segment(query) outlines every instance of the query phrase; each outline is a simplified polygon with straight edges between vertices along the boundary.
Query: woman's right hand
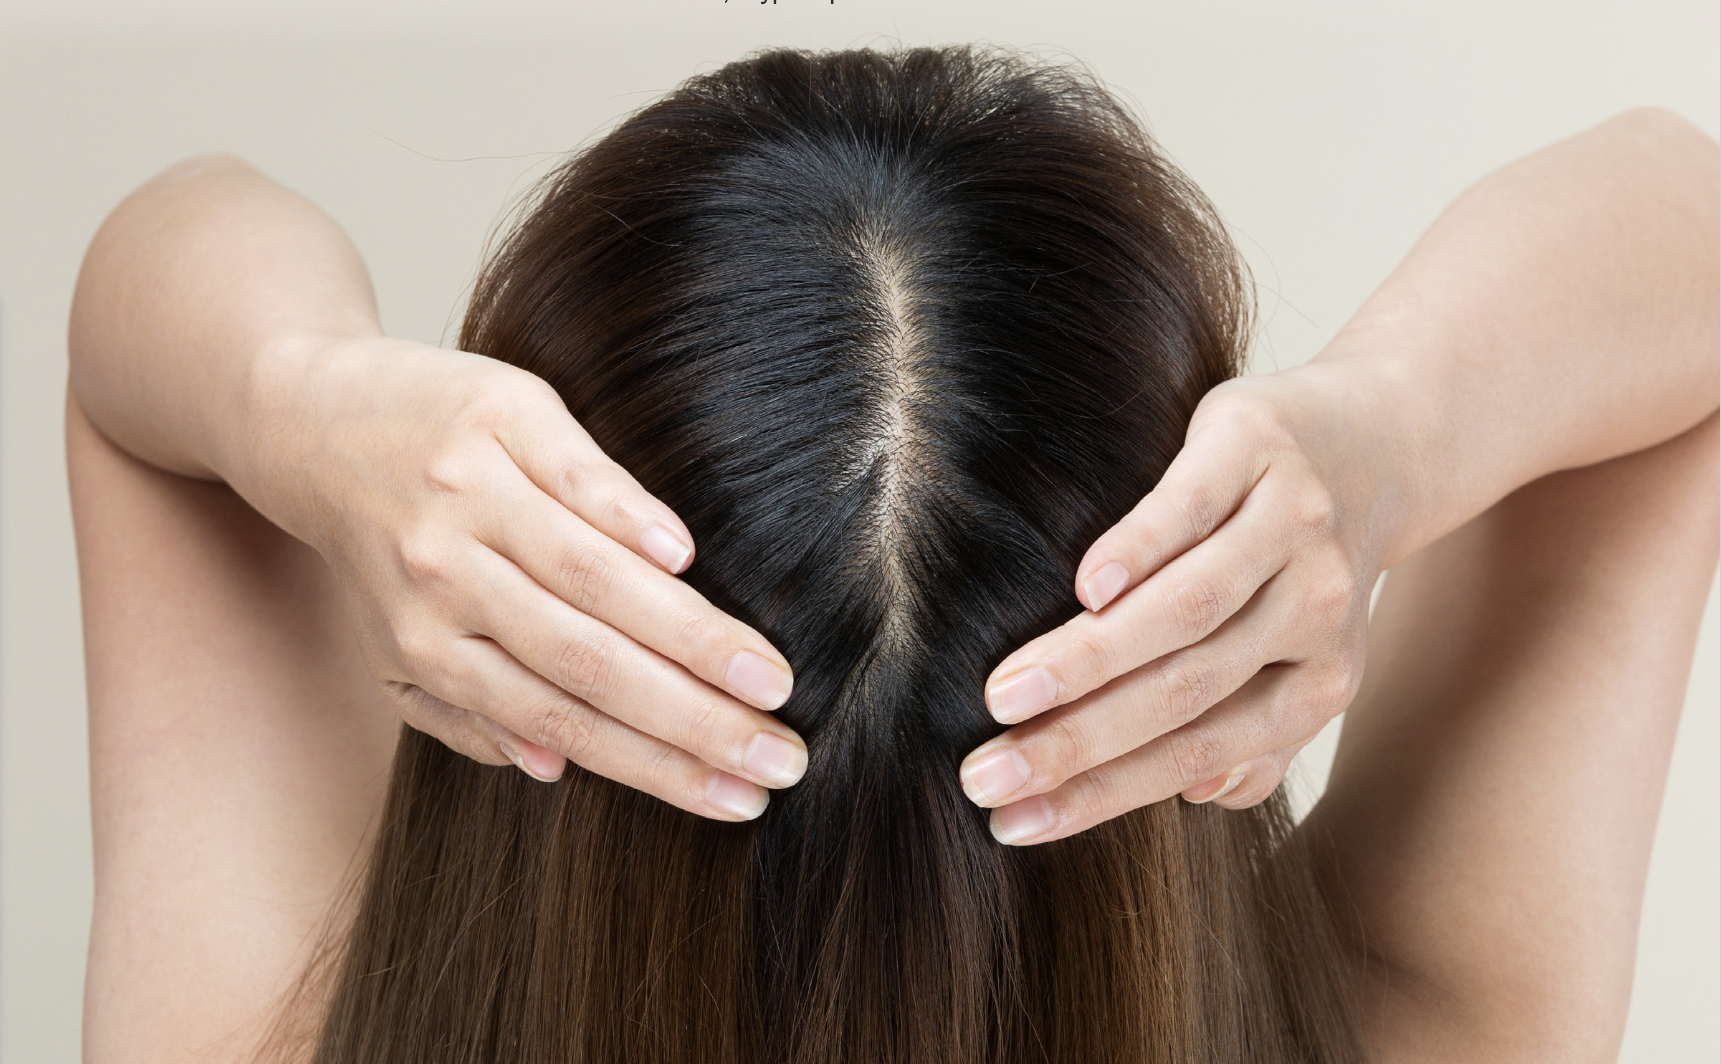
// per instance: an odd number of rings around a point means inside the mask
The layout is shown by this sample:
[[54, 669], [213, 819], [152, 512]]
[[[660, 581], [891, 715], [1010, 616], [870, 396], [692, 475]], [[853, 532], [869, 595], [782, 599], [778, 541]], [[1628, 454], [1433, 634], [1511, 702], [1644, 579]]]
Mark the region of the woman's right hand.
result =
[[248, 484], [270, 486], [251, 502], [322, 552], [348, 590], [366, 663], [405, 721], [484, 764], [512, 763], [541, 781], [559, 778], [566, 760], [703, 816], [750, 820], [766, 807], [765, 790], [794, 784], [807, 764], [802, 739], [769, 713], [787, 700], [793, 679], [787, 662], [760, 634], [717, 609], [675, 576], [693, 559], [692, 538], [674, 513], [604, 455], [542, 379], [491, 358], [385, 338], [299, 339], [278, 345], [252, 383], [264, 425]]

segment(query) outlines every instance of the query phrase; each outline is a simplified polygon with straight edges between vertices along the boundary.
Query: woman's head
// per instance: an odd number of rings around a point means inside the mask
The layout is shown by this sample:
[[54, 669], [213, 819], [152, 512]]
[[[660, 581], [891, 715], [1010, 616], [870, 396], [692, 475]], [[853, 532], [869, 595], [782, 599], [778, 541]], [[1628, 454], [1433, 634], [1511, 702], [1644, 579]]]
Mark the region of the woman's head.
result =
[[1302, 968], [1333, 948], [1306, 869], [1286, 846], [1280, 805], [1239, 814], [1172, 800], [1042, 848], [1000, 847], [958, 784], [961, 757], [1000, 730], [983, 706], [982, 682], [1007, 651], [1074, 615], [1073, 570], [1087, 544], [1149, 491], [1178, 448], [1195, 403], [1239, 367], [1247, 302], [1239, 264], [1210, 208], [1106, 92], [1084, 76], [1002, 55], [957, 50], [764, 54], [694, 80], [638, 114], [559, 170], [480, 277], [462, 345], [544, 376], [601, 446], [684, 519], [702, 549], [686, 579], [717, 605], [761, 630], [796, 668], [796, 693], [780, 714], [808, 740], [808, 773], [749, 825], [712, 824], [577, 769], [553, 787], [466, 761], [415, 732], [404, 735], [386, 820], [320, 1049], [324, 1060], [915, 1061], [1325, 1059], [1350, 1051], [1335, 986]]

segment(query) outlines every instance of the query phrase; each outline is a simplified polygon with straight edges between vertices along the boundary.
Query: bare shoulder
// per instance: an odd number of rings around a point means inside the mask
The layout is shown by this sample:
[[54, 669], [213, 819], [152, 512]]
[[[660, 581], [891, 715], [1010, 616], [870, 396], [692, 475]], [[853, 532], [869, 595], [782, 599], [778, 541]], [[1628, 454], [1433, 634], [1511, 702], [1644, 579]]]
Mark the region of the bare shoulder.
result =
[[379, 813], [398, 724], [376, 695], [356, 649], [333, 576], [314, 552], [273, 526], [222, 485], [174, 476], [140, 462], [107, 442], [72, 401], [68, 404], [68, 454], [81, 579], [89, 700], [96, 895], [85, 1002], [85, 1060], [243, 1060], [273, 1019], [279, 996], [296, 982]]
[[1369, 673], [1346, 721], [1328, 792], [1304, 826], [1333, 844], [1326, 883], [1359, 959], [1364, 1023], [1372, 1059], [1387, 1062], [1611, 1061], [1616, 1058], [1629, 1001], [1645, 875], [1676, 727], [1717, 552], [1717, 417], [1647, 451], [1537, 480], [1390, 572], [1370, 626]]

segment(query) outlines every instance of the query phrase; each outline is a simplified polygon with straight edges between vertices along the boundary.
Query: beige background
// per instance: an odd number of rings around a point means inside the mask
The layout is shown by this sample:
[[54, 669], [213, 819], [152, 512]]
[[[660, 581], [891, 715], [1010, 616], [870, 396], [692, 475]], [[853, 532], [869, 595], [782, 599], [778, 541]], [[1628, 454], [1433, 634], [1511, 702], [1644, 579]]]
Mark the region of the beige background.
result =
[[[724, 0], [350, 4], [324, 0], [262, 7], [235, 3], [9, 0], [0, 10], [0, 504], [0, 666], [0, 1058], [9, 1064], [76, 1060], [82, 968], [91, 891], [78, 608], [60, 440], [66, 309], [81, 251], [104, 214], [129, 188], [186, 153], [234, 150], [323, 205], [352, 233], [372, 268], [386, 325], [397, 334], [434, 342], [450, 333], [483, 242], [503, 207], [549, 160], [679, 80], [765, 45], [836, 46], [985, 40], [1082, 58], [1137, 105], [1169, 152], [1207, 189], [1234, 228], [1263, 288], [1257, 366], [1296, 364], [1314, 353], [1457, 191], [1493, 166], [1637, 103], [1669, 105], [1715, 135], [1721, 101], [1716, 4], [1442, 3], [1415, 11], [1330, 3], [1181, 5], [1109, 2]], [[1721, 816], [1715, 599], [1713, 590], [1653, 863], [1625, 1061], [1717, 1060], [1721, 976]], [[1304, 756], [1303, 794], [1317, 794], [1330, 748]]]

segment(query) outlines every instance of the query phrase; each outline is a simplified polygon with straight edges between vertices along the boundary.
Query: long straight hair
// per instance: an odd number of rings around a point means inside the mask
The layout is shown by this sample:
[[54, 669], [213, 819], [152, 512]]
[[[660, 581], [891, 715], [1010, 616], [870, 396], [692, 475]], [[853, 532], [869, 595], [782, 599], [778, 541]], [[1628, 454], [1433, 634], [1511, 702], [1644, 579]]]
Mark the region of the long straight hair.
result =
[[1170, 799], [1041, 847], [999, 846], [958, 784], [962, 756], [1001, 730], [983, 706], [983, 680], [1008, 651], [1074, 615], [1073, 570], [1085, 547], [1157, 483], [1204, 392], [1238, 371], [1249, 307], [1243, 269], [1209, 205], [1107, 92], [1081, 72], [958, 47], [894, 52], [766, 52], [688, 82], [561, 166], [480, 275], [462, 334], [463, 346], [543, 376], [602, 447], [685, 520], [701, 549], [685, 579], [716, 605], [764, 632], [796, 668], [796, 692], [779, 714], [808, 741], [808, 772], [750, 824], [712, 823], [573, 766], [554, 786], [470, 761], [414, 730], [403, 730], [382, 824], [349, 935], [332, 968], [315, 1060], [327, 1064], [546, 1062], [688, 1064], [982, 1064], [1357, 1060], [1332, 922], [1280, 796], [1242, 813]]

